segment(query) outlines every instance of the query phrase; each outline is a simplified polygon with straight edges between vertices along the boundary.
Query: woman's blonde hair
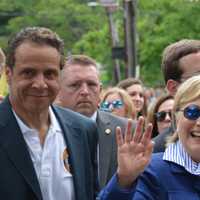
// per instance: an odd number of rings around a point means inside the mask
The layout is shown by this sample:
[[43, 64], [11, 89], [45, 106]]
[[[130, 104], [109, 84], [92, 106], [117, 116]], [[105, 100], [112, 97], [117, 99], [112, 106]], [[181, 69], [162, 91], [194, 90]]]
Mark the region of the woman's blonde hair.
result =
[[[178, 111], [184, 107], [187, 103], [197, 100], [199, 97], [200, 99], [200, 75], [196, 75], [188, 79], [180, 85], [175, 96], [175, 100], [173, 110], [174, 115], [173, 118], [174, 118], [173, 121], [175, 124], [176, 122], [179, 117], [179, 113]], [[173, 135], [168, 137], [167, 141], [167, 145], [175, 142], [178, 140], [178, 134], [176, 130], [175, 131]]]
[[105, 101], [108, 96], [112, 94], [118, 94], [121, 98], [125, 106], [126, 116], [123, 117], [135, 119], [136, 117], [136, 111], [131, 99], [131, 98], [126, 91], [122, 89], [117, 87], [112, 87], [114, 88], [110, 88], [105, 91], [104, 92], [102, 95], [102, 102]]

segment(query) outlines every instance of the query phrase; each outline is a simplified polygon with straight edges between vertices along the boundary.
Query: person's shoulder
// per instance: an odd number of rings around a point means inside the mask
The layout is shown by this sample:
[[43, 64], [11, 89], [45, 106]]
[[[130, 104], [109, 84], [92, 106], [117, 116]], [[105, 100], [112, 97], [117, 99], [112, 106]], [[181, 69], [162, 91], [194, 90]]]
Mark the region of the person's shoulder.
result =
[[162, 152], [158, 153], [153, 153], [152, 156], [151, 161], [148, 167], [148, 168], [157, 173], [163, 173], [168, 167], [169, 169], [169, 164], [171, 164], [167, 161], [163, 160], [163, 157], [164, 153]]
[[98, 110], [98, 114], [99, 118], [104, 120], [108, 120], [112, 122], [112, 121], [117, 122], [121, 124], [127, 124], [128, 120], [127, 118], [117, 116], [112, 114], [108, 112]]
[[149, 164], [145, 169], [145, 171], [141, 174], [140, 183], [142, 183], [142, 187], [144, 185], [148, 186], [149, 190], [152, 195], [156, 195], [160, 199], [167, 199], [169, 198], [164, 198], [169, 195], [167, 195], [169, 190], [174, 189], [173, 186], [177, 187], [176, 183], [177, 178], [173, 172], [173, 170], [176, 166], [177, 165], [178, 169], [180, 169], [180, 166], [172, 162], [164, 160], [163, 159], [163, 154], [165, 153], [154, 153], [156, 154], [152, 154], [152, 156], [151, 160]]
[[164, 153], [162, 152], [158, 153], [153, 153], [152, 155], [151, 162], [158, 162], [162, 161], [162, 160]]
[[172, 128], [171, 127], [166, 129], [165, 128], [164, 132], [160, 133], [160, 134], [153, 138], [153, 141], [158, 142], [156, 141], [160, 141], [164, 139], [172, 133]]
[[86, 124], [86, 125], [90, 124], [94, 125], [95, 123], [89, 118], [77, 112], [75, 112], [67, 108], [62, 107], [55, 105], [53, 105], [53, 109], [64, 119], [67, 121], [67, 120], [71, 122], [72, 123], [83, 125]]
[[11, 105], [9, 101], [9, 98], [8, 97], [4, 98], [4, 99], [0, 104], [0, 119], [1, 117], [5, 119], [7, 116], [8, 115], [11, 113], [12, 113]]
[[154, 146], [154, 150], [153, 152], [155, 153], [160, 152], [164, 152], [165, 148], [165, 145], [167, 137], [173, 133], [173, 131], [172, 127], [165, 129], [163, 133], [161, 133], [155, 137], [154, 136], [153, 140], [155, 144]]
[[69, 109], [65, 108], [55, 105], [52, 106], [52, 107], [55, 112], [56, 116], [59, 117], [59, 121], [62, 123], [66, 123], [66, 124], [71, 127], [78, 128], [80, 131], [81, 129], [80, 134], [86, 134], [88, 138], [94, 140], [94, 137], [96, 141], [98, 137], [96, 123], [94, 122], [89, 118], [85, 116], [73, 111]]
[[[114, 130], [115, 130], [116, 127], [121, 127], [123, 133], [125, 131], [127, 126], [128, 120], [127, 118], [120, 117], [104, 111], [99, 111], [98, 109], [97, 118], [97, 127], [101, 126], [105, 126], [110, 128]], [[136, 121], [132, 120], [132, 129], [134, 132], [136, 125]]]

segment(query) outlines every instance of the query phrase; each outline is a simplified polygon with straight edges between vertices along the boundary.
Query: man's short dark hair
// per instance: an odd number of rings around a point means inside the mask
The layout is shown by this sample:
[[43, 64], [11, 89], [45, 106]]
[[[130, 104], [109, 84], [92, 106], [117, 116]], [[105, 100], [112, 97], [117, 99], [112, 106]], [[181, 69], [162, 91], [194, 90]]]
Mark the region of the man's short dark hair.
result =
[[6, 63], [8, 67], [13, 68], [15, 64], [15, 54], [17, 47], [21, 45], [24, 41], [25, 42], [29, 41], [37, 44], [46, 45], [50, 46], [54, 48], [59, 52], [61, 56], [60, 67], [62, 69], [64, 65], [64, 43], [62, 39], [54, 32], [47, 28], [41, 27], [26, 27], [19, 32], [13, 37], [9, 40], [8, 44], [7, 55], [7, 61]]
[[180, 82], [183, 71], [181, 69], [180, 64], [179, 62], [181, 58], [190, 54], [199, 52], [200, 50], [200, 40], [184, 39], [177, 42], [171, 44], [164, 49], [162, 57], [162, 61], [161, 66], [163, 74], [165, 81], [166, 84], [169, 79], [172, 79], [179, 82]]

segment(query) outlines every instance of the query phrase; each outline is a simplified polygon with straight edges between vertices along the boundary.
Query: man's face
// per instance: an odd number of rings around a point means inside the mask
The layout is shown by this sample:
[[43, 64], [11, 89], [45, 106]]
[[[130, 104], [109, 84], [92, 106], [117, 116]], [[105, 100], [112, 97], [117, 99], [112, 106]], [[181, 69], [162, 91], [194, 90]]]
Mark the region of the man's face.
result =
[[59, 93], [59, 102], [61, 106], [66, 107], [74, 111], [82, 114], [90, 118], [93, 114], [98, 108], [98, 107], [100, 100], [100, 93], [101, 89], [98, 72], [95, 66], [91, 65], [85, 66], [76, 65], [72, 65], [65, 68], [64, 68], [61, 80], [61, 89]]
[[10, 88], [10, 100], [13, 108], [18, 114], [30, 112], [28, 113], [42, 112], [43, 110], [47, 111], [49, 106], [54, 100], [57, 95], [60, 86], [59, 82], [60, 54], [55, 48], [45, 45], [42, 46], [31, 42], [24, 42], [16, 49], [15, 56], [15, 64], [13, 69], [7, 68], [6, 72], [9, 86]]
[[200, 74], [200, 52], [196, 53], [193, 53], [185, 56], [180, 59], [179, 64], [179, 65], [183, 72], [181, 76], [180, 82], [178, 82], [174, 80], [171, 79], [167, 81], [167, 85], [166, 86], [169, 93], [169, 94], [174, 96], [180, 84], [181, 83], [185, 81], [187, 79], [193, 76]]
[[182, 82], [191, 77], [195, 75], [199, 75], [200, 73], [200, 52], [196, 53], [193, 53], [183, 57], [183, 58], [180, 59], [180, 65], [182, 69], [183, 73], [181, 77], [181, 82]]

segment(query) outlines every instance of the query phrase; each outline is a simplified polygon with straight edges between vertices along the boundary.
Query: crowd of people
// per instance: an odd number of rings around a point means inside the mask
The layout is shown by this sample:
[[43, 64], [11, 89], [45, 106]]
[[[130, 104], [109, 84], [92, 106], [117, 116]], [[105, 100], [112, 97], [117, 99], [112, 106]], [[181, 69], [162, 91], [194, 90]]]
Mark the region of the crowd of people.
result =
[[115, 86], [106, 88], [102, 85], [96, 60], [86, 55], [72, 55], [65, 57], [63, 40], [52, 30], [42, 27], [27, 27], [16, 34], [9, 40], [6, 55], [0, 48], [0, 73], [4, 68], [9, 88], [9, 95], [1, 98], [0, 109], [0, 195], [2, 199], [12, 200], [16, 199], [25, 200], [29, 199], [48, 200], [63, 199], [76, 200], [131, 200], [144, 199], [148, 200], [191, 199], [199, 199], [200, 191], [198, 187], [200, 158], [200, 74], [200, 40], [184, 39], [171, 44], [164, 49], [162, 57], [161, 67], [165, 82], [165, 89], [158, 93], [152, 88], [148, 89], [139, 78], [129, 78], [121, 81]]

